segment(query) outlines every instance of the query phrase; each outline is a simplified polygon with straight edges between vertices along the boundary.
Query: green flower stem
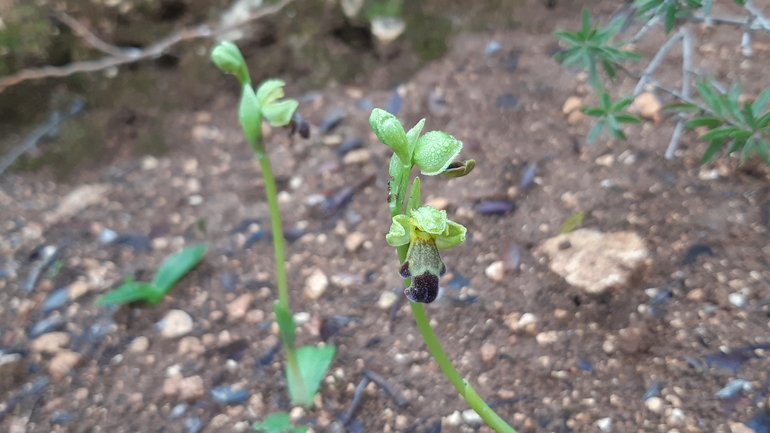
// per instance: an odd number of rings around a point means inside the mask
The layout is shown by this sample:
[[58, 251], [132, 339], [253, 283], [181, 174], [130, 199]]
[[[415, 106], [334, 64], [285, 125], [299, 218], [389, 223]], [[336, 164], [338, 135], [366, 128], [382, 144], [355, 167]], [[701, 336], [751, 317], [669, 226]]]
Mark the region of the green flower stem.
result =
[[[285, 248], [280, 211], [277, 198], [277, 190], [271, 164], [264, 146], [260, 127], [257, 141], [250, 143], [260, 164], [265, 185], [265, 191], [269, 206], [271, 219], [277, 282], [279, 298], [279, 302], [284, 309], [290, 312], [286, 267], [285, 262]], [[295, 347], [291, 345], [284, 339], [284, 344], [289, 367], [296, 378], [296, 387], [301, 400], [305, 400], [307, 395], [301, 377]]]
[[[417, 325], [430, 352], [444, 373], [460, 394], [467, 402], [472, 409], [477, 412], [484, 422], [499, 433], [518, 433], [509, 425], [493, 410], [487, 404], [476, 392], [468, 381], [464, 379], [455, 368], [443, 349], [431, 326], [422, 303], [409, 302]], [[407, 244], [397, 247], [397, 251], [400, 263], [405, 261], [409, 245]], [[392, 212], [393, 216], [400, 214], [403, 207], [404, 196], [397, 204], [396, 210]], [[408, 175], [400, 186], [400, 191], [405, 191], [408, 185], [409, 177]], [[405, 279], [405, 286], [409, 287], [411, 280]]]

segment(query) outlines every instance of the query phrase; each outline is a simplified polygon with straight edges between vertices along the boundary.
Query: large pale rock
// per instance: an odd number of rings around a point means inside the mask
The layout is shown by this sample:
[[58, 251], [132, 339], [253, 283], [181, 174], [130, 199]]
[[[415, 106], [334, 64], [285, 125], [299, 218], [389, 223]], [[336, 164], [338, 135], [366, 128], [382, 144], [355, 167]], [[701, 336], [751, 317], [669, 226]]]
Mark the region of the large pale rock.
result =
[[549, 268], [564, 278], [569, 284], [583, 289], [590, 294], [600, 294], [610, 288], [626, 285], [632, 276], [644, 266], [649, 255], [642, 239], [634, 232], [625, 232], [604, 233], [590, 229], [581, 229], [568, 233], [558, 235], [543, 242], [536, 251], [536, 255], [549, 257]]

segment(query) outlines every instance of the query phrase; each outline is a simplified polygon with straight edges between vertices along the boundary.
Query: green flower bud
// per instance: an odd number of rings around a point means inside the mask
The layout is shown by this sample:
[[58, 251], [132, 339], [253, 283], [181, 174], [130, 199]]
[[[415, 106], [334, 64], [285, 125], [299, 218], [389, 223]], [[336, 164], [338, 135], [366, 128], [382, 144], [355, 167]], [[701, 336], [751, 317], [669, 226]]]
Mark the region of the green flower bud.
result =
[[211, 57], [212, 60], [218, 68], [225, 72], [234, 74], [243, 85], [250, 83], [250, 78], [248, 68], [244, 59], [238, 47], [233, 42], [225, 41], [219, 44], [212, 50]]
[[396, 117], [382, 109], [375, 108], [370, 115], [370, 125], [380, 141], [392, 149], [398, 157], [402, 165], [411, 167], [411, 155], [406, 134], [400, 122]]

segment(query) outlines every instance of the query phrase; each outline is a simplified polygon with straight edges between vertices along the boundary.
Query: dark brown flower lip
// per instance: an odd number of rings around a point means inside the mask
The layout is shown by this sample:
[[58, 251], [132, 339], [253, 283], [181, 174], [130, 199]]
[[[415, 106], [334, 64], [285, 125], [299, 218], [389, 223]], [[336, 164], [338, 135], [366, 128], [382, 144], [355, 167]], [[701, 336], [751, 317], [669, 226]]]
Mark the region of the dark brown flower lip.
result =
[[439, 277], [428, 272], [426, 272], [422, 275], [413, 277], [411, 286], [405, 290], [405, 294], [410, 301], [420, 303], [431, 303], [437, 298], [439, 290]]

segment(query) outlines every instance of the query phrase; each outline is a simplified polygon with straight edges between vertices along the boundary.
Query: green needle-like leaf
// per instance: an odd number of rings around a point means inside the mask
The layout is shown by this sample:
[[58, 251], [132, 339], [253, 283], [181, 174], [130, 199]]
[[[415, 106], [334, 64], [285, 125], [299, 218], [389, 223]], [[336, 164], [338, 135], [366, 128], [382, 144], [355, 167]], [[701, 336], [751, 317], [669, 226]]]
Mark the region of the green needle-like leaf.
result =
[[600, 118], [592, 128], [587, 137], [587, 144], [591, 144], [595, 142], [604, 127], [606, 122], [605, 118]]
[[770, 100], [770, 87], [768, 87], [763, 90], [752, 104], [751, 109], [752, 107], [752, 113], [755, 118], [759, 118], [761, 114]]
[[711, 161], [712, 159], [721, 148], [723, 143], [723, 139], [716, 139], [711, 141], [711, 143], [704, 154], [701, 161], [702, 164], [705, 164]]

